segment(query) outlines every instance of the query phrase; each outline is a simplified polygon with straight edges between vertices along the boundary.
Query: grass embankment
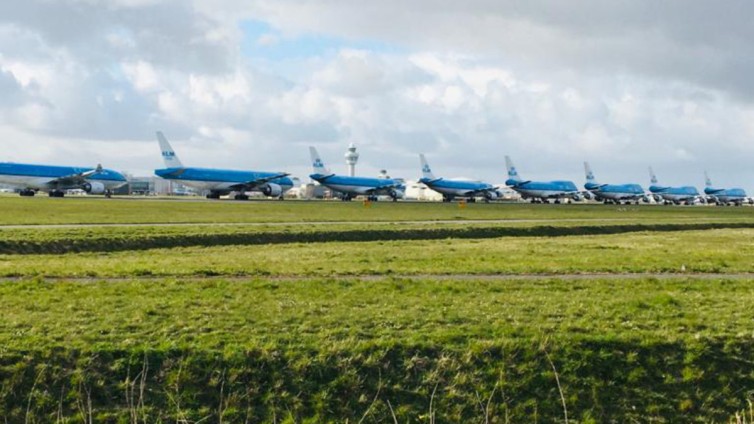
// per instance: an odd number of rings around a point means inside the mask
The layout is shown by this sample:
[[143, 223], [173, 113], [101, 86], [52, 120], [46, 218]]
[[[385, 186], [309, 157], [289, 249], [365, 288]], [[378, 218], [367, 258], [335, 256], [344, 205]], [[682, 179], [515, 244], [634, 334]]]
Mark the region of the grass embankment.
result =
[[754, 228], [754, 222], [699, 222], [678, 224], [672, 223], [617, 223], [597, 224], [570, 221], [565, 223], [555, 222], [551, 225], [534, 225], [530, 223], [516, 222], [509, 224], [470, 222], [461, 224], [455, 223], [416, 224], [411, 222], [379, 225], [373, 223], [328, 225], [320, 224], [276, 226], [239, 225], [231, 226], [130, 227], [84, 228], [64, 229], [54, 228], [22, 229], [12, 228], [0, 229], [0, 254], [56, 254], [86, 252], [108, 252], [196, 246], [229, 246], [335, 242], [360, 242], [406, 240], [481, 239], [508, 237], [553, 237], [616, 234], [642, 232], [665, 233], [685, 231], [719, 229], [739, 229], [743, 231]]
[[356, 422], [366, 415], [369, 421], [392, 422], [391, 407], [399, 422], [431, 421], [430, 414], [439, 422], [559, 421], [566, 411], [574, 421], [616, 422], [660, 420], [671, 422], [724, 420], [744, 404], [754, 385], [750, 359], [754, 352], [749, 307], [754, 296], [751, 281], [644, 280], [640, 281], [598, 280], [577, 283], [557, 280], [525, 281], [415, 281], [399, 279], [376, 283], [318, 280], [278, 283], [263, 281], [218, 281], [133, 281], [117, 283], [15, 282], [0, 286], [5, 311], [0, 330], [2, 388], [0, 410], [11, 423], [31, 417], [40, 422], [54, 421], [58, 415], [85, 421], [90, 413], [95, 422], [162, 421], [284, 422]]
[[[392, 240], [361, 242], [294, 243], [259, 245], [191, 247], [129, 251], [109, 251], [57, 254], [0, 255], [0, 276], [11, 277], [36, 276], [59, 277], [74, 277], [215, 276], [324, 276], [505, 274], [652, 273], [754, 273], [754, 229], [728, 229], [709, 231], [640, 232], [614, 235], [556, 237], [511, 237], [466, 239]], [[333, 233], [323, 232], [314, 235], [327, 238]]]
[[[547, 279], [476, 280], [468, 274], [673, 272], [752, 273], [752, 209], [517, 205], [468, 205], [380, 204], [368, 209], [345, 203], [113, 201], [84, 199], [1, 199], [4, 224], [184, 222], [236, 223], [232, 225], [160, 227], [3, 228], [0, 232], [0, 275], [22, 278], [0, 283], [0, 416], [9, 422], [360, 422], [412, 422], [551, 422], [568, 418], [582, 422], [723, 422], [754, 397], [752, 304], [754, 280], [624, 279], [617, 277], [579, 281]], [[328, 225], [275, 224], [271, 221], [299, 222], [330, 221]], [[360, 280], [349, 276], [389, 276], [378, 280]], [[473, 222], [480, 219], [515, 220], [507, 223]], [[456, 223], [419, 223], [424, 220], [448, 219]], [[45, 277], [85, 278], [79, 281], [49, 280]], [[384, 224], [339, 222], [380, 220]], [[125, 278], [117, 281], [97, 281], [109, 277]], [[411, 279], [390, 276], [423, 276]]]

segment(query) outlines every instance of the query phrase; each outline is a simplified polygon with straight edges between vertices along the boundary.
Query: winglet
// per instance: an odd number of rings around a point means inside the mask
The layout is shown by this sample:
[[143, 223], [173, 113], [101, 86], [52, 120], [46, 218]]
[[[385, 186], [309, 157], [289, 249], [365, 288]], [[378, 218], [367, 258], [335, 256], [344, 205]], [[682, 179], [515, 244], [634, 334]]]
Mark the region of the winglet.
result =
[[424, 154], [419, 154], [420, 158], [420, 161], [422, 169], [422, 177], [430, 180], [434, 180], [435, 178], [428, 163], [425, 158]]
[[505, 156], [505, 159], [507, 170], [509, 180], [517, 181], [521, 181], [521, 179], [517, 171], [515, 166], [509, 156]]
[[181, 162], [178, 158], [175, 152], [166, 138], [161, 131], [157, 131], [156, 136], [161, 150], [161, 154], [163, 158], [166, 168], [184, 168]]
[[316, 149], [312, 146], [310, 146], [310, 155], [314, 174], [330, 174], [330, 172], [324, 165]]

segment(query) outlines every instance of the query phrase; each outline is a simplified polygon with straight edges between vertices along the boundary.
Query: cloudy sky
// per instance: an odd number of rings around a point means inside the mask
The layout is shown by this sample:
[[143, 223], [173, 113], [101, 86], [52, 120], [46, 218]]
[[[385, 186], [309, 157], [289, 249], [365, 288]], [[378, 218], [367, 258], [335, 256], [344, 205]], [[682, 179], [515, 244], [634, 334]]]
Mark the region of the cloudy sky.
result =
[[163, 130], [186, 165], [287, 171], [304, 178], [310, 171], [307, 145], [316, 145], [333, 171], [346, 172], [342, 154], [353, 141], [360, 150], [359, 174], [372, 175], [386, 167], [392, 175], [413, 179], [419, 175], [418, 153], [425, 152], [437, 175], [504, 181], [504, 155], [512, 155], [524, 179], [569, 178], [583, 184], [583, 160], [589, 160], [600, 181], [648, 183], [647, 166], [652, 165], [663, 183], [702, 185], [705, 168], [719, 185], [739, 185], [754, 192], [754, 25], [754, 3], [749, 1], [645, 0], [466, 0], [250, 0], [27, 0], [0, 2], [0, 161], [81, 165], [97, 164], [145, 176], [162, 165], [153, 131]]

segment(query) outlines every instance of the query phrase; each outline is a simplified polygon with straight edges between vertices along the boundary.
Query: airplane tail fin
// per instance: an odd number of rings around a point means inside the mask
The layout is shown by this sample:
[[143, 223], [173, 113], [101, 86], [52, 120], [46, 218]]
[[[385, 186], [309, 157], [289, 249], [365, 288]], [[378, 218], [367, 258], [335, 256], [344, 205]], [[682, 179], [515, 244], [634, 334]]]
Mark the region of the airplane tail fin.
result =
[[708, 187], [712, 187], [712, 183], [710, 178], [707, 172], [707, 171], [704, 172], [705, 178], [705, 186]]
[[428, 163], [425, 158], [424, 154], [420, 154], [420, 159], [422, 170], [422, 177], [427, 179], [434, 180], [435, 178]]
[[507, 169], [508, 177], [511, 180], [517, 181], [521, 181], [521, 179], [512, 161], [509, 156], [505, 156], [506, 165]]
[[162, 156], [166, 167], [169, 168], [184, 168], [181, 162], [178, 158], [175, 152], [166, 138], [161, 131], [157, 131], [156, 135], [161, 151]]
[[597, 184], [597, 182], [593, 172], [588, 162], [584, 162], [584, 164], [586, 179], [587, 183], [590, 183]]
[[658, 184], [658, 180], [651, 166], [649, 167], [650, 181], [653, 184]]
[[315, 174], [328, 174], [331, 172], [324, 165], [316, 149], [312, 146], [310, 146], [310, 153], [312, 164], [313, 170]]

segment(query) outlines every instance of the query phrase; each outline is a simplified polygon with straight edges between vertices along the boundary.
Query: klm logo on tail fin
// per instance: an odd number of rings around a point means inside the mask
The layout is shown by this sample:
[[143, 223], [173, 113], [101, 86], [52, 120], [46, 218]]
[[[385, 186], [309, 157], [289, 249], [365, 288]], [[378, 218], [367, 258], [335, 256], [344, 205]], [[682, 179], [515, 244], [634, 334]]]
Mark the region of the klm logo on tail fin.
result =
[[422, 178], [423, 178], [427, 180], [435, 180], [435, 177], [432, 172], [429, 164], [426, 160], [424, 154], [419, 154], [421, 168]]
[[[509, 156], [505, 156], [505, 161], [507, 170], [507, 174], [509, 178], [506, 184], [510, 185], [521, 181], [516, 168]], [[508, 184], [509, 181], [512, 184]]]
[[160, 149], [161, 155], [165, 164], [166, 168], [184, 168], [176, 153], [162, 132], [158, 131], [157, 130], [156, 135]]
[[595, 179], [594, 175], [590, 170], [587, 174], [587, 180], [593, 180]]
[[318, 158], [314, 160], [313, 165], [314, 168], [324, 168], [323, 162], [321, 161], [322, 160]]

